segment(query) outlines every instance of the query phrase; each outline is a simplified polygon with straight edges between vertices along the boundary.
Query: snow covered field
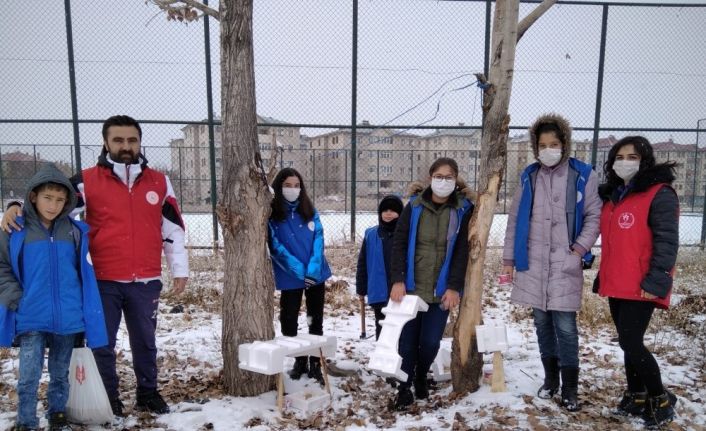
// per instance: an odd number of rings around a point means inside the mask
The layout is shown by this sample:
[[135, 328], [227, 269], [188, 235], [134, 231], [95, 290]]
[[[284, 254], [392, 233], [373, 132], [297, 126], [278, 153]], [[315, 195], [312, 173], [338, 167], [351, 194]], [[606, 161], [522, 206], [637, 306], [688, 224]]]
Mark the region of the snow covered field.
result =
[[[621, 392], [624, 384], [622, 355], [610, 324], [601, 323], [596, 304], [605, 306], [604, 301], [587, 292], [584, 303], [590, 304], [581, 320], [581, 357], [580, 398], [583, 408], [579, 413], [567, 414], [554, 401], [537, 399], [535, 395], [543, 377], [535, 332], [528, 313], [509, 304], [509, 291], [492, 285], [501, 259], [498, 252], [491, 252], [486, 277], [488, 284], [484, 297], [484, 319], [507, 322], [510, 347], [504, 356], [508, 393], [491, 393], [486, 383], [475, 393], [459, 396], [452, 393], [450, 383], [440, 383], [428, 401], [419, 401], [406, 413], [397, 413], [388, 408], [396, 393], [384, 380], [370, 373], [366, 366], [368, 353], [374, 348], [373, 339], [359, 340], [360, 326], [353, 274], [355, 250], [328, 249], [335, 268], [334, 284], [328, 287], [324, 333], [338, 337], [338, 349], [334, 361], [339, 368], [353, 371], [350, 377], [331, 377], [333, 396], [332, 408], [308, 417], [290, 408], [282, 417], [276, 412], [274, 391], [250, 398], [224, 396], [218, 376], [222, 367], [220, 297], [223, 262], [220, 256], [212, 256], [209, 251], [192, 252], [191, 288], [188, 296], [178, 299], [164, 296], [160, 310], [158, 337], [161, 390], [172, 406], [172, 413], [155, 417], [134, 412], [134, 377], [129, 366], [131, 355], [125, 328], [121, 327], [118, 343], [122, 395], [129, 415], [120, 429], [199, 430], [274, 430], [319, 429], [346, 430], [381, 429], [404, 430], [551, 430], [626, 430], [641, 429], [640, 421], [614, 417], [610, 412]], [[676, 306], [668, 312], [657, 312], [647, 338], [648, 346], [656, 352], [666, 386], [679, 396], [678, 417], [669, 430], [706, 430], [706, 374], [706, 322], [704, 276], [704, 253], [686, 249], [681, 252], [674, 299]], [[14, 422], [16, 404], [17, 350], [0, 350], [0, 430], [8, 429]], [[316, 384], [311, 380], [293, 381], [285, 377], [286, 391], [291, 393]], [[367, 310], [367, 334], [374, 334], [372, 313]], [[178, 303], [184, 304], [188, 312], [171, 314], [170, 309]], [[595, 275], [595, 269], [585, 273], [587, 284]], [[306, 327], [304, 313], [300, 317], [300, 329]], [[39, 392], [46, 391], [46, 375]], [[280, 330], [275, 307], [275, 329]], [[450, 339], [444, 339], [443, 345], [450, 347]], [[696, 311], [679, 314], [679, 309]], [[40, 413], [46, 408], [40, 400]], [[102, 427], [85, 427], [96, 431]], [[702, 300], [696, 309], [693, 303]]]
[[[212, 214], [184, 214], [184, 219], [187, 229], [187, 241], [190, 246], [207, 247], [212, 247], [213, 241]], [[326, 244], [336, 244], [350, 239], [350, 228], [351, 224], [350, 213], [340, 212], [322, 212], [320, 215], [324, 230]], [[680, 218], [680, 244], [685, 245], [700, 244], [702, 221], [702, 216], [698, 214], [683, 214]], [[507, 220], [507, 214], [499, 214], [494, 217], [489, 240], [489, 246], [502, 246], [504, 237]], [[377, 224], [377, 214], [372, 212], [356, 212], [356, 232], [357, 240], [361, 239], [366, 229]], [[219, 237], [222, 245], [222, 233], [219, 226]]]

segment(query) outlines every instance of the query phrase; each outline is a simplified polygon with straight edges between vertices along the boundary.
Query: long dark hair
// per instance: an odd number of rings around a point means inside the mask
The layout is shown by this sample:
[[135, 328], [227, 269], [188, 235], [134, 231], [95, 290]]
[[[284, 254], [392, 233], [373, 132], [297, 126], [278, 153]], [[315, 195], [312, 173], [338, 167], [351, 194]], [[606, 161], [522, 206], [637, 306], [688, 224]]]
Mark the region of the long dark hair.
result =
[[[620, 149], [627, 145], [633, 145], [636, 153], [640, 155], [640, 164], [638, 174], [646, 170], [653, 168], [657, 165], [652, 146], [648, 140], [642, 136], [626, 136], [615, 143], [609, 151], [608, 156], [604, 164], [603, 168], [607, 183], [615, 187], [624, 185], [624, 180], [617, 175], [613, 169], [613, 165], [616, 159], [617, 154]], [[666, 166], [672, 168], [676, 166], [676, 162], [666, 162], [659, 165]]]
[[314, 218], [314, 207], [306, 192], [304, 181], [298, 171], [293, 168], [284, 168], [278, 172], [271, 186], [274, 190], [274, 197], [271, 203], [271, 219], [278, 221], [284, 221], [286, 218], [287, 202], [283, 195], [282, 190], [284, 181], [290, 177], [297, 177], [300, 183], [301, 190], [299, 194], [297, 211], [306, 222]]

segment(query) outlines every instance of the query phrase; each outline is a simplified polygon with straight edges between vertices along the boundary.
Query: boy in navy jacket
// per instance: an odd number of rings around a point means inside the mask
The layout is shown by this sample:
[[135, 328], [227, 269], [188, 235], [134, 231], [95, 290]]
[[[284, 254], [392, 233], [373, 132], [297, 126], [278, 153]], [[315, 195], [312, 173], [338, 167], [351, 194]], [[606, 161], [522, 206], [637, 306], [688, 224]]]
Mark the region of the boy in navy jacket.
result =
[[41, 168], [29, 182], [26, 201], [32, 204], [25, 207], [24, 230], [10, 234], [0, 231], [0, 347], [9, 347], [15, 337], [19, 341], [20, 349], [19, 377], [17, 390], [19, 401], [15, 430], [30, 430], [38, 428], [39, 422], [36, 416], [37, 391], [43, 368], [45, 347], [49, 346], [48, 368], [50, 380], [47, 392], [49, 425], [51, 430], [69, 429], [64, 411], [69, 393], [68, 370], [74, 342], [78, 334], [85, 333], [88, 346], [94, 348], [106, 345], [108, 341], [102, 306], [93, 269], [88, 252], [88, 226], [67, 216], [76, 205], [77, 197], [69, 181], [54, 165], [48, 164]]
[[378, 207], [378, 215], [379, 225], [367, 228], [358, 258], [356, 277], [356, 293], [362, 297], [367, 295], [369, 304], [373, 309], [375, 314], [376, 340], [378, 339], [382, 328], [379, 322], [385, 318], [381, 310], [387, 304], [392, 284], [390, 274], [390, 263], [392, 248], [392, 240], [398, 219], [403, 209], [403, 204], [400, 198], [396, 196], [390, 195], [382, 199]]

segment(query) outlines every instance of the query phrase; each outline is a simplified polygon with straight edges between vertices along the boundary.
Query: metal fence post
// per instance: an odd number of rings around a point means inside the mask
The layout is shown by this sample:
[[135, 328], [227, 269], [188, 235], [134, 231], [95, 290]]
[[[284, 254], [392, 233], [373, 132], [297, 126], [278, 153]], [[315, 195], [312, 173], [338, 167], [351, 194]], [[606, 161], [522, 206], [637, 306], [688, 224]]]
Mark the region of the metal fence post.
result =
[[[701, 235], [700, 248], [703, 252], [706, 244], [706, 186], [703, 201], [702, 224]], [[699, 138], [702, 128], [701, 129], [702, 122], [706, 124], [706, 118], [697, 121], [697, 135], [696, 146], [698, 151], [699, 142]], [[696, 173], [693, 174], [696, 175]]]
[[377, 150], [376, 153], [377, 161], [376, 166], [377, 164], [377, 192], [376, 194], [378, 203], [380, 200], [380, 150]]
[[70, 88], [72, 118], [72, 122], [74, 141], [74, 149], [76, 161], [76, 168], [75, 173], [80, 173], [82, 169], [80, 146], [80, 136], [77, 103], [76, 82], [72, 32], [71, 9], [70, 0], [65, 0], [65, 19], [66, 23], [67, 51], [69, 68]]
[[[210, 199], [212, 214], [212, 226], [214, 242], [213, 249], [217, 249], [219, 240], [218, 233], [218, 221], [216, 213], [217, 191], [215, 146], [212, 87], [211, 66], [210, 39], [210, 27], [208, 15], [204, 14], [204, 32], [206, 79], [208, 125], [209, 139], [210, 188]], [[208, 0], [204, 0], [204, 4], [208, 7]]]
[[358, 53], [358, 0], [353, 0], [352, 4], [353, 8], [352, 15], [352, 88], [351, 97], [352, 95], [351, 105], [351, 175], [352, 179], [351, 184], [351, 217], [350, 237], [351, 241], [355, 241], [356, 223], [356, 197], [357, 159], [357, 73], [358, 61], [357, 57]]
[[600, 121], [602, 97], [604, 75], [605, 55], [607, 32], [608, 14], [609, 6], [605, 3], [603, 6], [602, 21], [599, 59], [599, 65], [597, 85], [596, 102], [594, 122], [594, 130], [591, 154], [591, 164], [595, 167], [597, 160], [597, 150], [600, 128]]

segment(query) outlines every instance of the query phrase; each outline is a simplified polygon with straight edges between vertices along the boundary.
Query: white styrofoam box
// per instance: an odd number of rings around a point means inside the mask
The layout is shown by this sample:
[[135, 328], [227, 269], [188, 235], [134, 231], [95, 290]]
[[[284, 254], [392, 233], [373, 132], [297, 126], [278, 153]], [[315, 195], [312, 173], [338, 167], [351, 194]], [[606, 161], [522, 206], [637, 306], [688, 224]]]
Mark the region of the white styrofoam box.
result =
[[413, 295], [406, 295], [401, 302], [389, 301], [387, 306], [381, 310], [385, 315], [385, 319], [380, 322], [382, 326], [381, 334], [375, 345], [375, 350], [369, 354], [369, 368], [377, 374], [386, 377], [394, 377], [403, 381], [407, 381], [407, 374], [401, 370], [402, 359], [398, 352], [399, 339], [403, 328], [406, 323], [415, 318], [418, 312], [428, 310], [428, 305], [420, 297]]
[[239, 368], [268, 375], [278, 374], [284, 370], [284, 356], [319, 355], [319, 349], [323, 349], [325, 356], [335, 356], [337, 340], [335, 336], [322, 336], [306, 334], [301, 334], [295, 337], [278, 337], [272, 340], [249, 343], [239, 345]]
[[451, 351], [446, 348], [440, 348], [434, 361], [432, 364], [432, 371], [435, 381], [446, 381], [451, 379]]
[[478, 352], [487, 352], [504, 351], [508, 349], [507, 332], [506, 324], [494, 324], [492, 325], [480, 325], [476, 326], [476, 333]]
[[376, 350], [370, 354], [368, 367], [377, 373], [376, 374], [386, 377], [391, 377], [399, 379], [401, 381], [406, 381], [408, 376], [405, 372], [401, 370], [402, 358], [396, 351], [382, 350]]
[[267, 342], [256, 341], [256, 342], [239, 345], [239, 360], [240, 358], [239, 368], [246, 370], [268, 375], [273, 375], [282, 372], [283, 368], [285, 349], [278, 345]]
[[288, 407], [295, 408], [308, 415], [309, 414], [324, 409], [330, 401], [330, 397], [328, 393], [318, 388], [313, 388], [286, 395], [285, 398], [285, 405]]
[[399, 314], [408, 315], [413, 318], [419, 311], [426, 312], [428, 309], [428, 304], [419, 297], [415, 295], [405, 295], [402, 301], [397, 302], [389, 300], [387, 306], [382, 309], [382, 311], [387, 317], [391, 314]]

